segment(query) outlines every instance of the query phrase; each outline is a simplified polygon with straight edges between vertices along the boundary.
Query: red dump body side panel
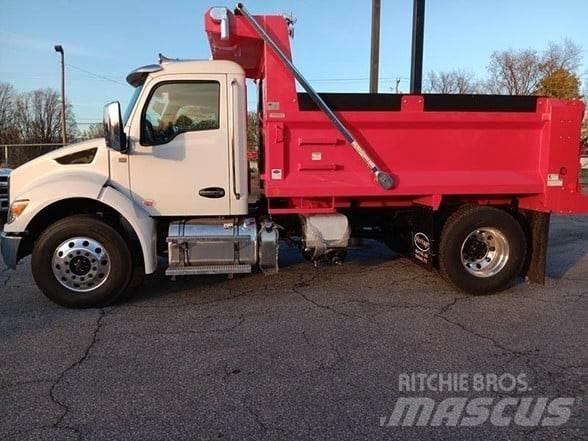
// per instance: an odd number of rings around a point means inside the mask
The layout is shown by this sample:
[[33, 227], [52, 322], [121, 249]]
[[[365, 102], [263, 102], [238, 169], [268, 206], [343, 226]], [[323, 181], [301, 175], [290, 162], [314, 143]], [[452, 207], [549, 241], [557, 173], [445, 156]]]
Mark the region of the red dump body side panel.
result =
[[[263, 85], [263, 106], [262, 119], [264, 138], [264, 172], [262, 177], [272, 213], [330, 212], [342, 207], [355, 206], [378, 207], [420, 204], [438, 208], [444, 199], [473, 200], [482, 203], [502, 203], [517, 199], [521, 208], [562, 213], [588, 212], [588, 197], [583, 195], [579, 182], [580, 164], [579, 134], [584, 107], [582, 102], [538, 98], [533, 108], [524, 111], [432, 110], [426, 108], [429, 97], [410, 95], [388, 97], [399, 100], [398, 108], [391, 110], [336, 110], [337, 115], [383, 169], [393, 175], [397, 184], [388, 191], [378, 186], [364, 164], [323, 113], [317, 110], [302, 110], [294, 78], [242, 17], [231, 15], [231, 38], [224, 41], [220, 40], [219, 27], [206, 13], [205, 24], [214, 58], [235, 60], [245, 68], [248, 77], [261, 80]], [[290, 57], [290, 45], [286, 21], [280, 16], [257, 16], [258, 20]]]

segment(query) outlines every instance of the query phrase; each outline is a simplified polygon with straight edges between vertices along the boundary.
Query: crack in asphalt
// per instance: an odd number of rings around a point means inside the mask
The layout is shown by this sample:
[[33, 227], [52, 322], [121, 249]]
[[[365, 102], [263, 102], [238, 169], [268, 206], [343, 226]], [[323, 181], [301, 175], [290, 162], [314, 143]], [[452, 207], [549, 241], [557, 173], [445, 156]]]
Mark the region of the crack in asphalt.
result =
[[2, 287], [6, 287], [11, 278], [11, 274], [7, 272], [11, 271], [10, 270], [10, 268], [6, 267], [0, 271], [1, 276], [2, 275], [6, 274], [6, 278], [2, 281]]
[[78, 367], [86, 360], [90, 352], [98, 339], [98, 334], [102, 326], [102, 321], [106, 314], [104, 309], [102, 308], [96, 321], [91, 340], [82, 354], [82, 356], [71, 364], [64, 370], [60, 374], [53, 384], [49, 392], [50, 397], [53, 402], [63, 410], [61, 414], [51, 427], [55, 429], [63, 429], [71, 431], [75, 433], [78, 439], [81, 439], [82, 435], [77, 428], [62, 425], [63, 421], [70, 411], [69, 406], [64, 402], [58, 399], [56, 394], [56, 390], [69, 372]]
[[267, 425], [262, 419], [259, 414], [252, 406], [245, 404], [244, 403], [244, 408], [252, 415], [255, 422], [258, 426], [260, 429], [260, 435], [259, 439], [264, 439], [268, 432], [268, 427]]
[[[433, 309], [436, 310], [436, 308], [431, 307], [424, 304], [416, 303], [410, 303], [400, 302], [396, 303], [392, 302], [376, 302], [368, 300], [362, 299], [352, 299], [337, 304], [337, 305], [358, 304], [373, 306], [380, 308], [395, 309], [406, 309], [411, 310], [422, 309], [429, 310]], [[374, 317], [382, 313], [381, 313], [371, 316]]]
[[317, 302], [309, 297], [301, 291], [300, 291], [299, 287], [295, 285], [290, 289], [295, 293], [307, 302], [315, 307], [329, 311], [334, 314], [342, 316], [348, 318], [363, 318], [360, 316], [356, 316], [350, 315], [340, 311], [338, 311], [331, 306], [333, 305], [324, 304]]
[[453, 301], [443, 307], [435, 316], [443, 320], [453, 326], [475, 337], [488, 342], [497, 349], [501, 351], [501, 355], [509, 354], [511, 357], [502, 366], [506, 366], [517, 359], [521, 359], [527, 367], [532, 373], [532, 378], [528, 385], [528, 391], [532, 390], [536, 388], [540, 377], [538, 370], [541, 369], [547, 372], [548, 375], [553, 374], [543, 366], [540, 367], [536, 365], [537, 361], [532, 357], [542, 358], [542, 356], [532, 353], [538, 350], [527, 350], [521, 351], [512, 349], [500, 342], [495, 338], [473, 330], [467, 327], [459, 321], [450, 319], [444, 314], [452, 308], [461, 298], [455, 298]]
[[[317, 366], [311, 369], [301, 370], [296, 374], [289, 377], [291, 378], [295, 378], [318, 371], [325, 370], [334, 370], [341, 363], [345, 361], [345, 357], [331, 338], [328, 342], [329, 349], [332, 354], [332, 361], [328, 362], [321, 360], [317, 360]], [[307, 334], [306, 330], [303, 330], [301, 334], [306, 344], [312, 348], [313, 352], [319, 351], [323, 348], [313, 343]]]
[[349, 314], [335, 309], [335, 307], [353, 303], [368, 304], [393, 308], [405, 308], [409, 309], [421, 307], [425, 309], [424, 305], [418, 304], [385, 303], [371, 302], [367, 300], [360, 299], [356, 299], [330, 304], [321, 303], [316, 301], [303, 292], [301, 288], [309, 286], [320, 276], [316, 274], [307, 280], [295, 283], [290, 289], [299, 296], [306, 302], [311, 304], [314, 307], [326, 310], [336, 315], [342, 316], [347, 318], [365, 320], [369, 321], [370, 317], [362, 315]]
[[457, 297], [450, 302], [439, 310], [434, 316], [437, 317], [469, 334], [481, 339], [485, 340], [489, 342], [495, 347], [500, 350], [504, 353], [513, 354], [519, 354], [522, 352], [513, 350], [505, 346], [499, 342], [494, 338], [475, 331], [468, 328], [459, 321], [449, 319], [445, 314], [458, 302], [459, 298]]
[[315, 307], [326, 310], [336, 315], [348, 318], [355, 319], [366, 319], [364, 316], [354, 315], [348, 314], [337, 310], [332, 306], [336, 306], [337, 304], [333, 305], [325, 304], [317, 302], [303, 293], [300, 289], [301, 287], [308, 286], [308, 282], [300, 282], [291, 287], [291, 291], [300, 296], [304, 300]]

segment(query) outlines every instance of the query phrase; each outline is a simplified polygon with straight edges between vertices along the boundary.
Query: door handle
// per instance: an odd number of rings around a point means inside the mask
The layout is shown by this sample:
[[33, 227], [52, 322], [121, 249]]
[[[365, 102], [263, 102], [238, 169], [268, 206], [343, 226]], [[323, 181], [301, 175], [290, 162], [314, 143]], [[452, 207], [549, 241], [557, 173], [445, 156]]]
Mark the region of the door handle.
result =
[[225, 196], [225, 191], [223, 188], [217, 187], [207, 187], [209, 188], [204, 188], [199, 191], [199, 195], [202, 197], [211, 198], [221, 198]]

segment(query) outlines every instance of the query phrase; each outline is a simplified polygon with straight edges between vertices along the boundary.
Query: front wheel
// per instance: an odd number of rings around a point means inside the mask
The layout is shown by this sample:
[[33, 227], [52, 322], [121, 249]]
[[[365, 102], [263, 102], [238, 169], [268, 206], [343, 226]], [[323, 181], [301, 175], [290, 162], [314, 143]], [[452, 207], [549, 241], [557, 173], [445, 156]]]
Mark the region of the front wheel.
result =
[[131, 255], [126, 242], [116, 230], [98, 218], [87, 215], [77, 215], [60, 220], [49, 227], [41, 236], [35, 244], [32, 255], [32, 273], [37, 285], [49, 299], [63, 306], [73, 308], [85, 308], [105, 306], [119, 299], [128, 285], [132, 271]]
[[492, 293], [505, 289], [520, 272], [525, 262], [527, 249], [526, 236], [519, 222], [507, 212], [494, 207], [466, 206], [459, 209], [449, 217], [443, 228], [439, 245], [439, 266], [441, 274], [458, 288], [471, 294], [479, 295]]

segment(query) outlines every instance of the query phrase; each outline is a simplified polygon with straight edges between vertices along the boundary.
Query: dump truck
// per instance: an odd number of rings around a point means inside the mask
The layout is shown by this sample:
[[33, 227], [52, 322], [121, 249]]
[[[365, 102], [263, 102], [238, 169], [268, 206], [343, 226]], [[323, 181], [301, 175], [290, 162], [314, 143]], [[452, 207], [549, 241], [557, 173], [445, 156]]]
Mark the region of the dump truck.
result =
[[[105, 138], [69, 145], [38, 158], [12, 171], [9, 184], [10, 210], [0, 241], [5, 264], [13, 269], [23, 257], [31, 255], [32, 274], [41, 291], [52, 301], [67, 307], [100, 307], [123, 298], [149, 274], [165, 263], [165, 273], [171, 277], [211, 274], [276, 273], [279, 268], [279, 244], [297, 245], [310, 264], [343, 264], [351, 238], [378, 239], [426, 268], [438, 272], [458, 289], [475, 295], [505, 290], [518, 275], [538, 283], [544, 282], [550, 214], [588, 213], [588, 201], [580, 182], [580, 128], [585, 109], [582, 101], [523, 96], [420, 94], [317, 93], [294, 64], [291, 53], [291, 20], [279, 15], [253, 15], [240, 3], [235, 9], [211, 8], [204, 14], [204, 26], [213, 56], [208, 60], [173, 60], [161, 56], [159, 63], [137, 68], [126, 79], [135, 90], [124, 113], [117, 101], [106, 105], [104, 115]], [[259, 122], [259, 198], [251, 198], [247, 143], [247, 79], [255, 81], [258, 99], [256, 116]]]

